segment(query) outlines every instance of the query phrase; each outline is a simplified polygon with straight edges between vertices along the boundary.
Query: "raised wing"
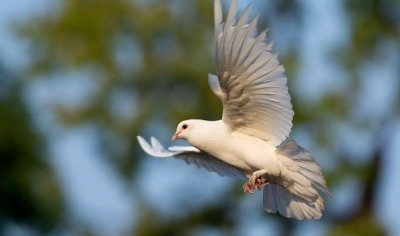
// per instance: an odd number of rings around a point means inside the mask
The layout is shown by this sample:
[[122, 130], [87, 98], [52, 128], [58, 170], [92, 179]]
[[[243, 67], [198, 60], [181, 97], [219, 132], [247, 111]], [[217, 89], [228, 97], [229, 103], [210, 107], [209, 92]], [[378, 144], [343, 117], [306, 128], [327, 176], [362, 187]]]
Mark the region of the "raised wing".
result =
[[237, 10], [237, 0], [232, 0], [225, 24], [222, 20], [222, 9], [220, 0], [215, 0], [215, 35], [217, 70], [217, 76], [209, 74], [209, 83], [212, 90], [223, 101], [223, 121], [234, 130], [265, 140], [277, 147], [289, 135], [292, 125], [293, 112], [287, 85], [287, 79], [284, 73], [284, 69], [279, 63], [276, 56], [270, 52], [272, 45], [265, 43], [266, 31], [259, 33], [256, 28], [257, 17], [248, 22], [248, 17], [250, 5], [244, 10], [238, 21], [234, 20]]
[[205, 169], [211, 172], [215, 172], [221, 176], [233, 177], [237, 177], [243, 179], [247, 179], [241, 172], [241, 171], [233, 166], [223, 162], [208, 154], [192, 146], [173, 146], [168, 148], [168, 150], [164, 149], [163, 145], [155, 138], [152, 136], [150, 140], [151, 144], [146, 141], [145, 139], [140, 136], [137, 136], [140, 145], [145, 152], [150, 155], [156, 157], [162, 158], [169, 157], [173, 157], [184, 160], [188, 164], [192, 164]]

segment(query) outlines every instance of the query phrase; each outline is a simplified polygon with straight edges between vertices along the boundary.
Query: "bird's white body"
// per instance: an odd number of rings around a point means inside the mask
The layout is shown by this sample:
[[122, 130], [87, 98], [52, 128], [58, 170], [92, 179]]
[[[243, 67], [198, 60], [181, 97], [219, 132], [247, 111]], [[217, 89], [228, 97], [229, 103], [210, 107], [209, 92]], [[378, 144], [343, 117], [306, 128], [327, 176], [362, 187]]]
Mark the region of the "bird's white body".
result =
[[272, 174], [279, 174], [279, 162], [275, 155], [276, 148], [263, 140], [238, 132], [236, 132], [231, 129], [221, 120], [214, 121], [196, 120], [191, 120], [196, 122], [198, 129], [191, 131], [192, 135], [186, 140], [195, 147], [215, 157], [220, 160], [238, 168], [242, 171], [245, 176], [250, 177], [253, 172], [262, 169], [267, 169]]
[[324, 202], [318, 191], [329, 194], [325, 180], [318, 165], [312, 157], [310, 152], [301, 147], [294, 141], [286, 140], [292, 127], [293, 111], [287, 86], [287, 80], [283, 68], [279, 63], [275, 55], [270, 52], [272, 45], [265, 43], [266, 31], [259, 33], [256, 28], [257, 17], [248, 22], [249, 5], [236, 22], [235, 18], [237, 9], [237, 0], [232, 0], [228, 15], [225, 22], [222, 21], [222, 8], [220, 0], [215, 0], [215, 37], [217, 69], [217, 75], [209, 74], [208, 81], [211, 89], [216, 96], [220, 98], [223, 104], [223, 112], [222, 119], [217, 121], [193, 120], [181, 121], [172, 139], [185, 139], [193, 146], [179, 147], [171, 147], [166, 151], [156, 138], [151, 138], [151, 144], [147, 143], [142, 137], [138, 136], [138, 140], [143, 149], [149, 154], [158, 157], [175, 157], [223, 176], [237, 177], [249, 180], [244, 186], [245, 191], [252, 193], [255, 188], [263, 190], [263, 198], [264, 208], [267, 212], [274, 213], [278, 212], [284, 216], [299, 219], [317, 219], [321, 217], [324, 206]]

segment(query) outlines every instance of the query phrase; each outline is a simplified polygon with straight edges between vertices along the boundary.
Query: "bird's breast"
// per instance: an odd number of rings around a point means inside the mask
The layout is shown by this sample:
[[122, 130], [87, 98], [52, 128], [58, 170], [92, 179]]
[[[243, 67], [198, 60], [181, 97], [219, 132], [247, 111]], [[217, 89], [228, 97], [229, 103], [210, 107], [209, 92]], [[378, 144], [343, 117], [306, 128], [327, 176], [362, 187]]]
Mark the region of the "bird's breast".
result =
[[218, 159], [242, 170], [247, 171], [254, 171], [264, 169], [268, 166], [274, 165], [275, 153], [275, 148], [264, 141], [253, 137], [242, 134], [228, 133], [221, 133], [215, 134], [210, 136], [205, 141], [194, 145], [201, 150], [208, 153]]

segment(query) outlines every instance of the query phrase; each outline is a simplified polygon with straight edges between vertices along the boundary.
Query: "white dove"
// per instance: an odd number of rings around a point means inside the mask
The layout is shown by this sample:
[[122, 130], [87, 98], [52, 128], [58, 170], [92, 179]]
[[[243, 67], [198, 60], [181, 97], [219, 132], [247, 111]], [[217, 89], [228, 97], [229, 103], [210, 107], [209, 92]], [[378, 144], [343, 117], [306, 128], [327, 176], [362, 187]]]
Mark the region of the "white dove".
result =
[[318, 191], [330, 194], [320, 168], [308, 151], [301, 147], [294, 140], [286, 141], [292, 126], [293, 111], [287, 86], [287, 79], [284, 73], [284, 69], [279, 63], [276, 56], [270, 52], [272, 45], [265, 43], [266, 31], [258, 32], [256, 26], [258, 16], [248, 21], [250, 3], [236, 22], [235, 16], [237, 11], [237, 0], [232, 0], [225, 23], [222, 22], [222, 9], [220, 0], [215, 0], [215, 37], [217, 65], [217, 75], [209, 74], [208, 81], [212, 90], [221, 100], [223, 104], [223, 111], [222, 120], [210, 121], [194, 119], [183, 121], [178, 125], [172, 140], [185, 139], [193, 146], [170, 147], [167, 151], [153, 136], [151, 140], [151, 145], [138, 135], [138, 141], [145, 152], [156, 157], [175, 157], [223, 176], [237, 177], [249, 180], [243, 185], [244, 191], [252, 193], [255, 188], [259, 189], [263, 188], [263, 201], [264, 209], [271, 214], [277, 212], [286, 217], [292, 217], [296, 219], [320, 219], [324, 206], [324, 202]]

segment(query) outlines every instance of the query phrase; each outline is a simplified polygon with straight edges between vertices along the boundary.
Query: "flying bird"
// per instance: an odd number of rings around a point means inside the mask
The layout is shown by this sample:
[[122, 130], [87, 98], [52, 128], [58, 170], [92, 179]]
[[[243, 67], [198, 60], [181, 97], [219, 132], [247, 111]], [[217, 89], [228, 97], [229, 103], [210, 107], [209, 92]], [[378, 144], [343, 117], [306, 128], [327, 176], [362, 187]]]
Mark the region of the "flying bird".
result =
[[249, 19], [250, 3], [237, 18], [237, 0], [232, 0], [224, 23], [220, 0], [214, 0], [215, 14], [215, 42], [217, 71], [216, 75], [208, 74], [208, 81], [211, 89], [214, 93], [223, 102], [223, 114], [221, 120], [211, 121], [196, 119], [191, 119], [180, 122], [171, 140], [185, 139], [193, 146], [175, 146], [165, 149], [157, 139], [152, 136], [149, 143], [140, 136], [137, 137], [140, 145], [147, 154], [157, 157], [173, 157], [184, 160], [187, 164], [193, 164], [224, 176], [241, 178], [246, 181], [243, 187], [244, 191], [251, 193], [256, 189], [263, 190], [263, 207], [269, 214], [278, 212], [285, 217], [292, 217], [296, 219], [319, 219], [324, 209], [324, 201], [320, 193], [330, 194], [320, 167], [313, 158], [310, 152], [300, 146], [293, 140], [287, 140], [292, 127], [293, 111], [283, 66], [279, 64], [276, 55], [271, 53], [272, 44], [266, 44], [266, 30], [259, 32], [256, 27], [258, 17]]

